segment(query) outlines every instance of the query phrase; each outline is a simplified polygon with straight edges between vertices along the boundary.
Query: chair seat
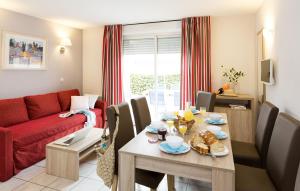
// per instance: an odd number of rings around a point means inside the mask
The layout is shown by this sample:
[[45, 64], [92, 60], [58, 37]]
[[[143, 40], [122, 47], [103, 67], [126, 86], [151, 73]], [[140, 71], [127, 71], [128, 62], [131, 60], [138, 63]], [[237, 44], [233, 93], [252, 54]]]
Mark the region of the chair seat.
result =
[[234, 160], [235, 163], [249, 166], [258, 167], [262, 167], [262, 162], [258, 152], [254, 144], [247, 143], [243, 142], [236, 141], [232, 141], [232, 148]]
[[135, 179], [136, 183], [140, 184], [147, 187], [154, 189], [156, 189], [164, 177], [165, 174], [160, 173], [151, 171], [144, 170], [138, 169], [136, 169], [136, 174]]
[[258, 168], [235, 164], [236, 175], [235, 186], [235, 190], [238, 191], [276, 191], [276, 189], [268, 175], [266, 171], [266, 170]]

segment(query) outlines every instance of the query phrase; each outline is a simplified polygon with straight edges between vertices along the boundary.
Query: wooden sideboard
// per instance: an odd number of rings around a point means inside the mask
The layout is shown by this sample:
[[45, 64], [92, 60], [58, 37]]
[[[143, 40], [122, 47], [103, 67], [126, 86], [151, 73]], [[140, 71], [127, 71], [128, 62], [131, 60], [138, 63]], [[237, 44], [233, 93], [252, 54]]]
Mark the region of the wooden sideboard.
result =
[[[227, 115], [230, 131], [231, 139], [233, 140], [245, 142], [254, 143], [255, 139], [256, 119], [256, 102], [254, 97], [247, 95], [239, 94], [241, 95], [235, 96], [237, 97], [222, 96], [218, 95], [216, 99], [215, 108], [215, 112], [226, 113]], [[242, 105], [246, 107], [246, 109], [245, 110], [239, 109], [233, 109], [229, 106], [232, 104], [237, 105]]]

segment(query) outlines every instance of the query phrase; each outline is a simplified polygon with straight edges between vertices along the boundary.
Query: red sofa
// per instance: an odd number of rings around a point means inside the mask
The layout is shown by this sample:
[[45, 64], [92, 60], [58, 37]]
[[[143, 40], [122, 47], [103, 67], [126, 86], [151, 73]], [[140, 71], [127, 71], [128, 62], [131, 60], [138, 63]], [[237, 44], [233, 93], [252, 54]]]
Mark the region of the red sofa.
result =
[[[22, 98], [0, 100], [0, 181], [6, 181], [21, 170], [45, 158], [45, 145], [55, 140], [82, 128], [86, 119], [85, 115], [78, 114], [68, 118], [60, 118], [59, 114], [70, 110], [71, 96], [80, 94], [78, 90], [74, 89], [72, 90], [64, 91], [40, 95], [22, 97]], [[94, 111], [96, 115], [97, 127], [104, 128], [106, 106], [106, 102], [97, 100]]]

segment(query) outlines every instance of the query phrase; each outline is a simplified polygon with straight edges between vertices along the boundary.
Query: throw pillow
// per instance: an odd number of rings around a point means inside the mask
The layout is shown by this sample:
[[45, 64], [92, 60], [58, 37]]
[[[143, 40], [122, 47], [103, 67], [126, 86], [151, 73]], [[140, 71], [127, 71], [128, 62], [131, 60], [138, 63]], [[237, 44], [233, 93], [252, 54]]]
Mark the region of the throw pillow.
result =
[[85, 109], [89, 109], [89, 97], [87, 96], [71, 96], [71, 104], [70, 111], [80, 110]]
[[84, 95], [89, 97], [89, 107], [90, 109], [94, 109], [95, 108], [95, 104], [99, 97], [99, 95], [87, 94]]
[[59, 103], [57, 93], [47, 93], [49, 94], [35, 95], [31, 96], [27, 96], [24, 98], [29, 116], [30, 119], [36, 119], [53, 114], [61, 112], [61, 108]]
[[74, 89], [70, 90], [62, 91], [58, 92], [58, 97], [61, 108], [62, 111], [66, 111], [70, 110], [71, 102], [71, 96], [80, 96], [80, 93], [78, 89]]

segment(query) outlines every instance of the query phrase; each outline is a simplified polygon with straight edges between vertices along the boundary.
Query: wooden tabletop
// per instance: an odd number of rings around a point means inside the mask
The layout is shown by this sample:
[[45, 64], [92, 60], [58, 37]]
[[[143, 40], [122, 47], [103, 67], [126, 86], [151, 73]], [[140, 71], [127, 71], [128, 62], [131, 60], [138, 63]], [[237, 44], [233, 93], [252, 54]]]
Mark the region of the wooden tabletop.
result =
[[236, 94], [236, 96], [231, 96], [221, 95], [217, 95], [217, 97], [215, 98], [219, 99], [223, 99], [228, 100], [226, 99], [235, 100], [254, 100], [254, 97], [250, 95], [246, 94]]
[[[220, 141], [229, 148], [229, 152], [228, 156], [213, 158], [210, 156], [205, 155], [201, 155], [197, 152], [191, 149], [188, 153], [179, 155], [173, 155], [165, 153], [159, 150], [159, 146], [160, 142], [152, 144], [151, 145], [148, 141], [149, 138], [155, 135], [149, 133], [144, 130], [140, 133], [133, 139], [118, 151], [122, 152], [135, 155], [136, 156], [151, 158], [154, 160], [164, 160], [168, 162], [184, 164], [191, 166], [197, 166], [206, 167], [210, 169], [214, 168], [231, 171], [235, 171], [233, 158], [229, 130], [229, 128], [227, 124], [224, 125], [220, 125], [223, 131], [225, 131], [228, 135], [228, 139]], [[201, 129], [205, 129], [208, 124], [204, 122], [205, 117], [199, 114], [195, 116], [196, 123], [193, 126], [189, 135], [185, 135], [185, 142], [187, 142], [193, 134], [198, 133]], [[227, 118], [226, 114], [222, 114], [224, 118], [227, 122]], [[209, 113], [205, 114], [208, 115]]]

